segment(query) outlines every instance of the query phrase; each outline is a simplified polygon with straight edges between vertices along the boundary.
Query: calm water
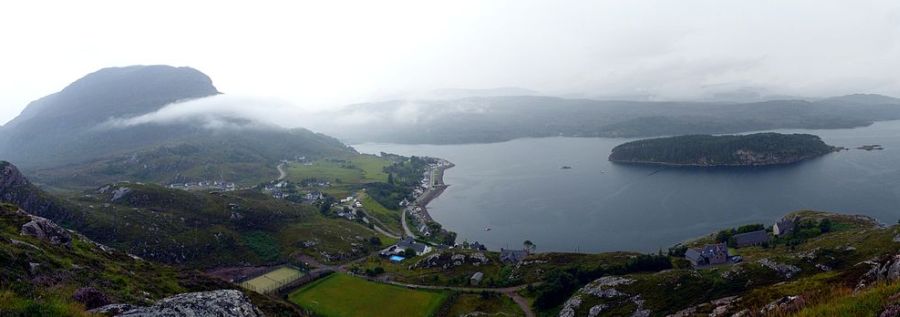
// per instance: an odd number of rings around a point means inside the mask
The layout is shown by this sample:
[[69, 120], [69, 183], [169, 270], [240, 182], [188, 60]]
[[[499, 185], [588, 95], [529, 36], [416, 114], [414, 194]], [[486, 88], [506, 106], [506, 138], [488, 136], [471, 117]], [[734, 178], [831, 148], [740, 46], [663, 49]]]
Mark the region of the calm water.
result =
[[[459, 241], [479, 241], [491, 248], [520, 247], [523, 240], [530, 239], [543, 251], [572, 251], [591, 252], [621, 250], [652, 251], [723, 228], [748, 223], [772, 223], [788, 212], [801, 209], [810, 209], [870, 215], [885, 223], [895, 223], [900, 217], [900, 121], [890, 121], [863, 128], [840, 130], [778, 130], [782, 132], [812, 133], [821, 136], [828, 144], [853, 148], [866, 144], [882, 144], [884, 151], [867, 151], [852, 149], [791, 166], [760, 168], [703, 169], [646, 167], [610, 164], [606, 159], [613, 147], [631, 139], [589, 138], [553, 138], [523, 139], [491, 144], [445, 145], [364, 144], [355, 146], [360, 152], [431, 156], [448, 159], [457, 165], [445, 173], [445, 181], [451, 186], [429, 206], [430, 214], [440, 223], [459, 234]], [[569, 170], [560, 169], [564, 165], [574, 167]]]

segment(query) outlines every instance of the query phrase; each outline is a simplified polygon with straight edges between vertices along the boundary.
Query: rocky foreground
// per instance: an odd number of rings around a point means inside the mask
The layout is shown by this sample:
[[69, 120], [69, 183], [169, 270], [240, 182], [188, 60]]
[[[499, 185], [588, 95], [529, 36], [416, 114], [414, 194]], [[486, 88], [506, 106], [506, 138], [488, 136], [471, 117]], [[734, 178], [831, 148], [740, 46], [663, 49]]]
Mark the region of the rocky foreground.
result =
[[[686, 263], [674, 261], [675, 268], [658, 272], [603, 276], [585, 285], [567, 300], [559, 313], [559, 317], [591, 316], [663, 316], [678, 317], [701, 316], [792, 316], [796, 314], [803, 316], [899, 316], [900, 308], [900, 225], [884, 226], [867, 217], [813, 212], [796, 212], [801, 222], [819, 223], [823, 218], [832, 221], [838, 229], [814, 235], [809, 233], [820, 229], [802, 229], [793, 235], [773, 240], [770, 245], [739, 248], [734, 251], [743, 256], [743, 261], [696, 269]], [[687, 243], [694, 246], [713, 242], [709, 236]]]
[[217, 290], [219, 291], [197, 292], [180, 294], [160, 300], [152, 306], [144, 307], [138, 307], [126, 304], [111, 304], [94, 309], [89, 312], [93, 313], [114, 316], [129, 317], [195, 317], [206, 316], [229, 317], [261, 317], [265, 315], [251, 303], [248, 297], [238, 290]]

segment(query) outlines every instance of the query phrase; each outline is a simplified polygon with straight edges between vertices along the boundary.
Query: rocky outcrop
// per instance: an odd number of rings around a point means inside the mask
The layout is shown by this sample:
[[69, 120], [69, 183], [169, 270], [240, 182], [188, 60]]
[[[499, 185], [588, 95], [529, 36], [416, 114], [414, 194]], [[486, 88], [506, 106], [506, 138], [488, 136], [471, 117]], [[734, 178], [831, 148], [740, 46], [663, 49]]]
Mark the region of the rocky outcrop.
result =
[[218, 290], [216, 291], [189, 293], [180, 294], [163, 299], [148, 307], [131, 307], [127, 305], [117, 304], [104, 306], [91, 311], [92, 313], [105, 314], [126, 317], [197, 317], [206, 316], [229, 317], [261, 317], [265, 315], [251, 303], [248, 297], [238, 290]]
[[30, 214], [39, 216], [51, 219], [55, 221], [69, 220], [73, 218], [73, 213], [59, 201], [47, 195], [28, 181], [18, 169], [16, 166], [8, 162], [0, 161], [0, 202], [10, 203], [18, 206]]
[[[640, 294], [635, 295], [631, 295], [616, 288], [619, 287], [629, 285], [636, 281], [630, 278], [615, 276], [606, 276], [595, 280], [582, 288], [578, 292], [565, 302], [558, 316], [563, 317], [573, 317], [577, 315], [577, 311], [581, 308], [582, 304], [590, 298], [596, 298], [617, 301], [621, 304], [632, 304], [636, 307], [631, 316], [650, 316], [651, 311], [644, 308], [644, 300]], [[608, 304], [598, 304], [592, 306], [587, 312], [587, 316], [597, 316], [611, 306]]]
[[863, 262], [856, 265], [867, 265], [871, 267], [860, 279], [857, 284], [856, 290], [860, 290], [876, 283], [884, 281], [895, 281], [900, 280], [900, 254], [896, 254], [896, 255], [879, 260], [875, 259]]
[[900, 316], [900, 303], [895, 303], [887, 306], [879, 315], [879, 317], [893, 317]]
[[806, 306], [806, 299], [802, 296], [786, 296], [771, 302], [764, 307], [760, 310], [760, 314], [766, 316], [777, 313], [784, 314], [789, 314], [794, 313], [800, 310]]
[[71, 244], [72, 238], [69, 232], [65, 229], [57, 225], [51, 221], [45, 218], [35, 216], [31, 216], [32, 220], [21, 226], [21, 235], [31, 236], [55, 245], [61, 245], [70, 246]]
[[762, 266], [768, 268], [776, 272], [780, 275], [784, 277], [785, 279], [789, 279], [801, 272], [800, 268], [792, 265], [779, 263], [772, 260], [766, 259], [762, 259], [756, 262]]
[[28, 181], [19, 171], [14, 165], [8, 162], [4, 161], [0, 161], [0, 188], [11, 188], [30, 184]]
[[681, 310], [673, 314], [667, 315], [667, 317], [688, 317], [700, 315], [715, 317], [729, 316], [729, 313], [735, 309], [736, 305], [742, 298], [735, 296], [728, 296]]

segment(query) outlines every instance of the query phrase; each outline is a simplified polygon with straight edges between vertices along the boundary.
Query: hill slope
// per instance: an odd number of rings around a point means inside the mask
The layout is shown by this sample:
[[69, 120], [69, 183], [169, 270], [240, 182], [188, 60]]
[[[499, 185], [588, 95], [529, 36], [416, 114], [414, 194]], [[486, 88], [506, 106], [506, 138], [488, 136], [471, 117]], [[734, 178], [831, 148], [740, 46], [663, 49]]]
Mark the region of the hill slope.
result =
[[[319, 258], [324, 257], [335, 261], [360, 255], [379, 247], [367, 241], [378, 234], [360, 223], [324, 217], [315, 207], [272, 198], [268, 195], [252, 190], [221, 193], [191, 192], [154, 185], [133, 183], [116, 183], [62, 198], [47, 194], [29, 182], [12, 164], [0, 161], [0, 201], [17, 204], [36, 215], [50, 219], [100, 242], [150, 260], [196, 267], [236, 265], [255, 265], [290, 261], [303, 254]], [[302, 241], [319, 241], [313, 246], [304, 246]]]
[[[85, 310], [113, 303], [135, 305], [148, 305], [161, 298], [184, 292], [209, 291], [232, 288], [233, 285], [196, 271], [179, 269], [142, 260], [125, 253], [94, 242], [76, 233], [67, 231], [44, 219], [31, 216], [14, 205], [0, 204], [0, 316], [90, 316]], [[239, 300], [245, 300], [248, 296], [252, 303], [260, 307], [270, 316], [290, 316], [299, 314], [290, 305], [247, 291]]]
[[209, 180], [219, 180], [253, 185], [278, 176], [275, 167], [279, 161], [299, 156], [322, 157], [353, 153], [352, 149], [333, 138], [302, 129], [289, 130], [236, 118], [220, 118], [226, 127], [205, 125], [196, 118], [166, 122], [148, 122], [126, 125], [109, 124], [154, 112], [174, 102], [219, 95], [209, 77], [193, 68], [155, 65], [103, 69], [77, 80], [59, 92], [33, 102], [18, 116], [0, 129], [0, 159], [11, 161], [33, 174], [38, 182], [51, 185], [89, 187], [124, 180], [164, 183]]
[[204, 97], [219, 94], [210, 79], [199, 71], [189, 68], [178, 68], [167, 66], [131, 66], [119, 68], [106, 68], [90, 74], [74, 82], [60, 91], [30, 103], [21, 114], [3, 126], [3, 138], [0, 143], [0, 151], [5, 159], [30, 165], [35, 165], [76, 161], [121, 150], [137, 148], [157, 141], [176, 137], [185, 132], [160, 130], [149, 126], [109, 133], [96, 130], [96, 126], [112, 117], [127, 117], [155, 111], [170, 103], [180, 100]]

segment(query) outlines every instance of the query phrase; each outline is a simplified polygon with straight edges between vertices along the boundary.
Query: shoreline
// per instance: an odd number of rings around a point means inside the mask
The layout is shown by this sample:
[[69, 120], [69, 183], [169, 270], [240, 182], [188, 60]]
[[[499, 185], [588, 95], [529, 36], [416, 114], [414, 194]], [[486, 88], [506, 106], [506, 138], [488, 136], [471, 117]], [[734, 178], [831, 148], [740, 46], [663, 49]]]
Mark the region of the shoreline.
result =
[[414, 203], [416, 206], [421, 208], [421, 214], [426, 221], [435, 222], [428, 211], [427, 206], [430, 202], [442, 194], [445, 189], [450, 186], [445, 184], [443, 179], [444, 171], [455, 166], [455, 164], [443, 159], [438, 159], [447, 163], [432, 170], [434, 179], [433, 182], [433, 186], [420, 196]]

